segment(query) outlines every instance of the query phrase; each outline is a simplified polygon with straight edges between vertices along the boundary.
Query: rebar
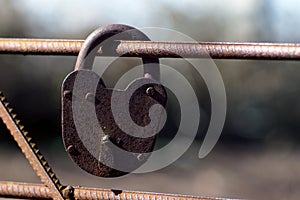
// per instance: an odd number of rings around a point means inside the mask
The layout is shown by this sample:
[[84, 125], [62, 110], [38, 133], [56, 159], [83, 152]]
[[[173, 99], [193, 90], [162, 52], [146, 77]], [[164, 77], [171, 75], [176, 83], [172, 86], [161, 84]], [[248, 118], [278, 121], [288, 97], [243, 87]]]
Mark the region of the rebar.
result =
[[31, 137], [29, 136], [28, 132], [24, 131], [24, 126], [21, 125], [19, 120], [16, 118], [16, 114], [12, 114], [12, 108], [9, 107], [9, 104], [1, 91], [0, 94], [0, 120], [1, 118], [8, 129], [27, 159], [43, 183], [51, 189], [51, 195], [54, 200], [63, 200], [62, 191], [65, 188], [61, 184], [59, 180], [56, 176], [46, 160], [37, 147], [36, 143], [33, 142]]
[[[87, 200], [133, 200], [157, 200], [155, 199], [164, 200], [226, 200], [223, 198], [216, 198], [193, 196], [182, 195], [170, 194], [156, 193], [146, 192], [139, 192], [133, 191], [101, 189], [80, 187], [74, 187], [72, 194], [74, 199]], [[0, 196], [9, 198], [40, 199], [51, 199], [50, 192], [49, 188], [40, 184], [34, 184], [11, 182], [0, 182]], [[69, 196], [65, 196], [65, 198], [69, 198]]]
[[[113, 48], [108, 51], [103, 51], [100, 47], [98, 54], [104, 56], [116, 56], [160, 58], [207, 58], [209, 57], [213, 59], [247, 59], [270, 60], [300, 60], [300, 44], [298, 43], [293, 44], [289, 43], [254, 43], [210, 42], [165, 42], [143, 41], [114, 41], [116, 42], [110, 46]], [[35, 55], [77, 55], [82, 47], [84, 40], [44, 39], [14, 39], [0, 38], [0, 54], [12, 54]]]
[[[98, 51], [98, 56], [118, 56], [153, 58], [201, 58], [224, 59], [244, 59], [267, 60], [300, 60], [300, 44], [268, 43], [233, 43], [211, 42], [171, 42], [137, 41], [116, 41], [109, 50], [100, 48]], [[14, 116], [4, 103], [2, 107], [1, 113], [8, 113], [9, 120], [4, 120], [10, 127], [11, 132], [15, 133], [16, 137], [25, 137], [22, 144], [19, 138], [21, 146], [26, 146], [27, 150], [24, 152], [29, 160], [38, 160], [34, 163], [41, 163], [41, 165], [33, 166], [41, 176], [43, 181], [46, 186], [39, 184], [8, 182], [0, 182], [0, 196], [11, 198], [46, 199], [57, 198], [60, 194], [66, 199], [93, 199], [112, 200], [116, 199], [121, 200], [154, 200], [158, 199], [163, 200], [220, 200], [223, 198], [215, 198], [169, 194], [142, 192], [102, 189], [78, 187], [70, 187], [72, 186], [63, 187], [50, 169], [51, 169], [38, 151], [36, 154], [30, 153], [31, 149], [35, 149], [35, 144], [30, 142], [29, 138], [26, 138], [27, 132], [23, 132], [23, 128], [17, 123], [12, 123], [16, 120]], [[83, 44], [84, 40], [65, 40], [61, 39], [57, 40], [49, 39], [14, 39], [0, 38], [0, 54], [44, 55], [67, 55], [74, 56], [78, 54]], [[51, 179], [45, 179], [49, 172]], [[47, 171], [43, 172], [45, 166]], [[56, 191], [57, 195], [52, 193]]]

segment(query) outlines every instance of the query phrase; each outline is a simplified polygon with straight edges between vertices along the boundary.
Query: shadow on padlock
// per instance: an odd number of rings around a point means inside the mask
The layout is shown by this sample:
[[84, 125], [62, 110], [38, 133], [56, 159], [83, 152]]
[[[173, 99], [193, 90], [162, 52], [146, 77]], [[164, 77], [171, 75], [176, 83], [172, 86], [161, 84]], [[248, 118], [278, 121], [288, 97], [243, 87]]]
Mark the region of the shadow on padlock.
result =
[[[65, 148], [73, 161], [81, 168], [91, 174], [102, 177], [116, 177], [124, 175], [135, 170], [145, 163], [153, 150], [155, 143], [155, 135], [159, 132], [161, 123], [161, 117], [165, 107], [167, 98], [165, 89], [160, 83], [159, 60], [156, 58], [151, 59], [147, 58], [143, 58], [144, 70], [144, 77], [135, 80], [129, 84], [125, 90], [117, 90], [105, 87], [103, 80], [94, 72], [90, 70], [99, 47], [108, 51], [110, 43], [106, 42], [106, 40], [117, 34], [122, 33], [122, 38], [133, 40], [149, 40], [149, 38], [140, 31], [129, 26], [116, 24], [99, 28], [89, 35], [82, 48], [76, 61], [75, 70], [68, 75], [64, 81], [62, 87], [62, 131]], [[105, 40], [105, 47], [101, 46]]]

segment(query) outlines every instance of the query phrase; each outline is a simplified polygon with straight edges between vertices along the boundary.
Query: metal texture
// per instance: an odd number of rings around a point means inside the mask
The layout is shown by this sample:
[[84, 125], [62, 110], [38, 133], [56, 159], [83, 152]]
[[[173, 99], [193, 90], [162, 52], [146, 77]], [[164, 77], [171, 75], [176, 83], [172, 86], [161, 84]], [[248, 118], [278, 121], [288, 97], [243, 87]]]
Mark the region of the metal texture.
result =
[[[74, 199], [79, 200], [140, 200], [157, 200], [155, 199], [164, 200], [230, 200], [226, 198], [215, 198], [194, 196], [171, 194], [156, 193], [119, 190], [98, 189], [94, 188], [74, 187], [72, 194]], [[42, 199], [51, 199], [49, 188], [39, 184], [34, 184], [11, 182], [0, 182], [0, 196], [11, 198]], [[69, 196], [65, 196], [66, 199]]]
[[[159, 60], [156, 58], [143, 58], [144, 75], [146, 78], [138, 79], [133, 82], [123, 91], [119, 90], [107, 89], [98, 75], [91, 70], [98, 49], [101, 43], [103, 49], [107, 49], [116, 38], [140, 40], [150, 40], [147, 36], [137, 29], [130, 26], [119, 24], [111, 24], [97, 29], [90, 34], [85, 41], [80, 51], [74, 69], [76, 71], [69, 74], [63, 84], [62, 97], [62, 125], [64, 145], [72, 160], [84, 170], [94, 175], [104, 177], [113, 177], [120, 176], [133, 171], [143, 164], [147, 159], [154, 147], [155, 141], [155, 135], [160, 123], [152, 124], [148, 132], [139, 131], [134, 136], [126, 134], [135, 132], [135, 127], [131, 127], [135, 122], [139, 126], [144, 127], [150, 123], [149, 112], [150, 107], [155, 104], [160, 104], [165, 106], [166, 100], [166, 94], [163, 87], [156, 81], [149, 78], [160, 79]], [[117, 115], [120, 115], [124, 109], [131, 109], [127, 119], [124, 114], [121, 120], [116, 122], [112, 109], [112, 105], [119, 105]], [[149, 97], [146, 93], [147, 88], [150, 87], [158, 91], [156, 96]], [[133, 152], [128, 157], [123, 154], [118, 153], [118, 149], [114, 149], [114, 145], [127, 152]], [[153, 114], [156, 118], [160, 118], [163, 109], [157, 109]], [[149, 84], [151, 81], [157, 83], [155, 86]], [[91, 115], [96, 109], [96, 116]], [[113, 99], [113, 93], [118, 97]], [[124, 167], [126, 165], [125, 169], [120, 169], [120, 166]], [[143, 156], [146, 152], [148, 156]], [[98, 119], [92, 120], [93, 117]], [[75, 115], [79, 112], [78, 116]]]
[[[113, 54], [113, 47], [116, 45], [115, 40], [144, 40], [148, 41], [150, 40], [144, 33], [137, 29], [133, 27], [127, 25], [119, 24], [111, 24], [109, 25], [103, 26], [97, 29], [90, 34], [86, 39], [79, 53], [75, 66], [75, 70], [84, 69], [92, 69], [92, 67], [95, 57], [100, 46], [102, 51], [109, 54]], [[158, 57], [146, 58], [142, 56], [144, 72], [145, 77], [154, 79], [160, 82], [160, 76], [159, 61]]]
[[[130, 120], [132, 120], [138, 125], [144, 127], [150, 123], [149, 110], [154, 104], [166, 105], [166, 93], [163, 87], [159, 84], [144, 84], [151, 79], [143, 78], [134, 81], [124, 90], [114, 90], [105, 87], [101, 79], [95, 72], [88, 70], [79, 70], [71, 73], [64, 81], [62, 91], [63, 96], [62, 103], [63, 112], [62, 117], [63, 137], [65, 148], [74, 162], [84, 170], [94, 175], [104, 177], [114, 177], [123, 175], [126, 173], [112, 168], [111, 166], [118, 166], [117, 162], [126, 166], [128, 172], [133, 171], [144, 163], [148, 157], [141, 158], [140, 154], [146, 153], [150, 153], [153, 149], [155, 142], [155, 137], [152, 132], [156, 133], [159, 125], [151, 127], [150, 132], [141, 132], [139, 137], [133, 137], [123, 132], [120, 127], [120, 123], [116, 123], [112, 110], [112, 104], [121, 106], [119, 108], [129, 109], [130, 113]], [[134, 152], [130, 157], [124, 157], [115, 152], [111, 147], [109, 141], [114, 145], [128, 152]], [[82, 141], [90, 141], [97, 144], [95, 148], [93, 148], [96, 153], [93, 155], [87, 148], [94, 144], [84, 145]], [[129, 126], [125, 128], [131, 129], [132, 122], [124, 117], [121, 124]], [[155, 117], [160, 118], [162, 110], [158, 109], [152, 113]], [[150, 97], [146, 92], [149, 87], [156, 91]], [[93, 112], [96, 112], [97, 118], [95, 123], [91, 118]], [[113, 101], [112, 97], [112, 93], [117, 96]], [[76, 118], [76, 113], [79, 113], [79, 119]], [[109, 163], [110, 167], [104, 164], [104, 162]], [[127, 99], [130, 99], [128, 108]], [[74, 111], [75, 107], [79, 110]], [[75, 83], [78, 88], [75, 89]], [[151, 135], [151, 137], [146, 136]]]
[[24, 131], [24, 126], [20, 125], [20, 120], [16, 119], [16, 115], [12, 113], [12, 109], [11, 109], [3, 94], [0, 91], [0, 118], [1, 118], [22, 151], [41, 180], [49, 189], [50, 195], [53, 199], [58, 200], [63, 200], [62, 194], [62, 190], [65, 188], [60, 184], [60, 182], [37, 147], [37, 145], [33, 142], [31, 137], [28, 134], [28, 132]]
[[[200, 42], [196, 43], [180, 42], [165, 42], [143, 41], [117, 41], [112, 45], [112, 49], [106, 52], [100, 48], [97, 55], [114, 56], [143, 57], [146, 58], [178, 58], [182, 57], [187, 58], [206, 58], [208, 54], [212, 59], [248, 59], [271, 60], [300, 60], [300, 44], [284, 43], [244, 43], [222, 42]], [[14, 39], [0, 38], [0, 54], [47, 55], [78, 55], [84, 41], [83, 40], [45, 39]]]

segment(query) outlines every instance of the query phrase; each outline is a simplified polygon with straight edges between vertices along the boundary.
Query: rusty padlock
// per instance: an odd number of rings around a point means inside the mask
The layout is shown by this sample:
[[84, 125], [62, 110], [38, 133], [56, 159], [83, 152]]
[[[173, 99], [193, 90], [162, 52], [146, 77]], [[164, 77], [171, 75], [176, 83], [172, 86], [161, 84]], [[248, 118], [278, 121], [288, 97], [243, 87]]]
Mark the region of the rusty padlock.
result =
[[100, 46], [102, 52], [109, 51], [111, 54], [112, 44], [106, 40], [117, 34], [122, 35], [122, 39], [131, 40], [150, 40], [147, 36], [140, 31], [127, 25], [114, 24], [102, 27], [91, 33], [85, 41], [76, 61], [75, 70], [68, 75], [65, 79], [62, 86], [62, 133], [65, 148], [73, 161], [81, 168], [91, 174], [102, 177], [115, 177], [124, 175], [133, 171], [145, 163], [153, 150], [155, 142], [155, 134], [159, 131], [160, 127], [161, 117], [167, 98], [165, 89], [159, 82], [160, 71], [159, 70], [159, 60], [156, 58], [142, 58], [144, 70], [144, 77], [136, 79], [130, 83], [125, 90], [119, 90], [107, 88], [99, 75], [91, 70], [97, 52]]

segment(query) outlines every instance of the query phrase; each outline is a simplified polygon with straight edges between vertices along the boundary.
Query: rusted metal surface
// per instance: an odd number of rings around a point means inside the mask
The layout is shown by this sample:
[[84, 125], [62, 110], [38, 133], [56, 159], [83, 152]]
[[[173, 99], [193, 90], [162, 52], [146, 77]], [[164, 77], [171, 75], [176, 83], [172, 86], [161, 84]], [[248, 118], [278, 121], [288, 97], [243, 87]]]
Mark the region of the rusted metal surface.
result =
[[1, 197], [14, 198], [21, 198], [40, 199], [51, 199], [50, 191], [48, 187], [43, 186], [45, 185], [37, 184], [22, 183], [12, 182], [0, 182], [0, 195]]
[[[144, 33], [137, 29], [133, 27], [127, 25], [119, 24], [112, 24], [104, 26], [97, 29], [90, 34], [86, 39], [78, 55], [74, 70], [85, 69], [92, 69], [92, 65], [99, 49], [104, 53], [108, 55], [114, 55], [114, 47], [118, 45], [114, 42], [116, 41], [123, 40], [148, 41], [150, 40]], [[141, 56], [143, 61], [143, 65], [145, 77], [154, 79], [160, 82], [160, 76], [159, 61], [158, 57], [146, 58], [148, 56]]]
[[[151, 152], [154, 146], [155, 136], [149, 137], [137, 137], [131, 136], [122, 131], [115, 121], [111, 107], [112, 102], [117, 105], [126, 106], [125, 100], [129, 99], [129, 111], [133, 121], [140, 126], [145, 126], [150, 123], [149, 110], [155, 104], [166, 105], [166, 92], [159, 82], [150, 82], [143, 84], [152, 78], [159, 81], [159, 70], [153, 70], [154, 65], [144, 66], [145, 77], [134, 81], [124, 90], [115, 90], [106, 88], [100, 78], [91, 71], [79, 70], [72, 73], [66, 78], [62, 88], [63, 118], [63, 137], [65, 146], [72, 159], [83, 169], [92, 174], [105, 177], [115, 177], [136, 169], [148, 159], [142, 154]], [[108, 200], [112, 199], [127, 200], [153, 200], [157, 199], [164, 200], [214, 200], [222, 198], [211, 198], [180, 195], [101, 189], [66, 186], [62, 185], [35, 144], [11, 111], [2, 93], [0, 93], [0, 116], [41, 180], [44, 185], [27, 183], [0, 182], [0, 196], [12, 198], [57, 199], [97, 199]], [[106, 56], [117, 56], [142, 57], [143, 63], [158, 64], [158, 58], [166, 57], [171, 58], [206, 58], [210, 57], [216, 59], [253, 59], [276, 60], [300, 60], [300, 44], [235, 43], [213, 43], [157, 42], [149, 41], [145, 35], [138, 33], [132, 40], [139, 41], [115, 40], [107, 46], [103, 46], [93, 51], [93, 61], [95, 55]], [[77, 55], [84, 45], [82, 40], [19, 39], [0, 39], [0, 54], [47, 55]], [[96, 156], [92, 155], [83, 143], [78, 133], [74, 118], [73, 102], [80, 102], [79, 111], [81, 115], [81, 120], [85, 122], [85, 133], [96, 132], [97, 137], [92, 139], [97, 142]], [[86, 90], [86, 85], [81, 95], [74, 94], [75, 79], [79, 73], [83, 73], [88, 83], [92, 83], [96, 87], [95, 92]], [[90, 113], [84, 109], [89, 104], [93, 104], [96, 114], [96, 119], [100, 127], [91, 126], [87, 129], [90, 119]], [[133, 153], [132, 159], [125, 159], [117, 155], [111, 147], [107, 145], [109, 142], [121, 149]], [[130, 170], [125, 172], [103, 164], [102, 159], [113, 165], [117, 161], [126, 163]], [[85, 57], [76, 64], [76, 69], [85, 69]], [[117, 33], [108, 29], [108, 37]], [[94, 48], [100, 41], [90, 44]], [[142, 136], [148, 136], [149, 133], [141, 132]], [[85, 55], [92, 52], [88, 48]], [[114, 93], [116, 98], [112, 99]], [[125, 119], [124, 123], [129, 123]]]
[[1, 118], [22, 151], [41, 180], [50, 190], [49, 194], [53, 199], [58, 200], [63, 200], [62, 193], [63, 187], [58, 179], [50, 167], [48, 163], [40, 152], [36, 144], [32, 140], [32, 139], [28, 134], [28, 132], [24, 131], [24, 126], [20, 125], [20, 120], [16, 119], [16, 115], [12, 113], [12, 109], [11, 109], [2, 92], [0, 92], [0, 118]]
[[[100, 48], [97, 55], [116, 56], [120, 56], [154, 58], [178, 58], [182, 57], [187, 58], [206, 58], [208, 54], [212, 59], [248, 59], [271, 60], [300, 60], [300, 44], [282, 43], [248, 43], [216, 42], [200, 42], [196, 43], [182, 42], [165, 42], [143, 41], [119, 41], [112, 45], [113, 49], [110, 49], [107, 53]], [[0, 38], [0, 54], [13, 54], [36, 55], [78, 55], [84, 41], [83, 40], [45, 39], [14, 39]]]
[[[164, 200], [230, 200], [226, 198], [217, 198], [194, 196], [171, 194], [156, 193], [119, 190], [113, 190], [92, 188], [78, 187], [74, 187], [72, 194], [74, 199], [83, 200], [115, 200], [113, 199], [122, 200], [153, 200], [157, 199]], [[34, 184], [11, 182], [0, 182], [0, 196], [11, 198], [44, 199], [51, 199], [49, 188], [39, 184]], [[68, 195], [63, 197], [68, 198]]]
[[[129, 109], [131, 117], [135, 124], [143, 127], [150, 123], [149, 110], [154, 104], [166, 105], [166, 94], [164, 88], [158, 84], [147, 84], [147, 78], [142, 78], [134, 81], [123, 91], [106, 88], [97, 74], [89, 70], [78, 70], [70, 74], [63, 83], [62, 94], [70, 94], [68, 95], [63, 95], [62, 105], [63, 111], [62, 117], [63, 131], [63, 140], [67, 151], [75, 163], [88, 172], [94, 175], [104, 177], [113, 177], [123, 175], [126, 173], [114, 169], [97, 160], [102, 160], [108, 162], [113, 166], [118, 165], [115, 163], [123, 163], [128, 168], [127, 172], [132, 171], [139, 167], [147, 160], [145, 156], [142, 160], [139, 155], [145, 153], [150, 153], [153, 149], [155, 142], [155, 136], [147, 137], [147, 135], [154, 135], [148, 132], [140, 133], [140, 137], [133, 137], [124, 132], [116, 122], [112, 110], [112, 104], [117, 105], [124, 109]], [[97, 152], [98, 158], [91, 154], [82, 141], [89, 137], [95, 137], [91, 142], [96, 142], [98, 146]], [[133, 152], [132, 156], [127, 157], [120, 155], [111, 148], [109, 143], [104, 140], [108, 140], [118, 147], [128, 152]], [[74, 83], [79, 73], [80, 75], [80, 88], [75, 88], [80, 91], [75, 94], [69, 93], [74, 90]], [[73, 113], [74, 105], [77, 106], [80, 119], [76, 119], [76, 114]], [[93, 111], [96, 113], [97, 117], [95, 124], [91, 119], [91, 115]], [[132, 122], [128, 121], [125, 117], [122, 123], [128, 126], [132, 126]], [[156, 91], [150, 96], [146, 92], [149, 87]], [[154, 114], [158, 119], [161, 114], [159, 109]], [[156, 134], [158, 126], [151, 129]], [[130, 99], [129, 104], [129, 108], [126, 105], [127, 99]], [[112, 92], [116, 96], [112, 101]], [[97, 87], [95, 93], [93, 88], [96, 84]], [[100, 128], [94, 125], [100, 123]], [[81, 137], [77, 134], [81, 130]], [[141, 85], [137, 90], [135, 89]]]
[[[159, 61], [157, 58], [149, 59], [143, 59], [144, 73], [147, 78], [136, 79], [124, 90], [115, 90], [106, 88], [103, 82], [95, 72], [91, 71], [93, 62], [100, 44], [105, 43], [102, 49], [107, 48], [115, 38], [113, 36], [124, 39], [149, 40], [147, 36], [140, 31], [130, 26], [119, 24], [111, 24], [97, 29], [88, 36], [78, 56], [74, 70], [65, 80], [62, 87], [62, 125], [64, 145], [72, 160], [79, 166], [86, 171], [94, 175], [104, 177], [113, 177], [120, 176], [133, 171], [146, 162], [155, 145], [155, 135], [160, 124], [160, 119], [145, 132], [143, 128], [138, 131], [132, 126], [136, 124], [139, 126], [144, 127], [150, 123], [149, 111], [153, 104], [159, 104], [165, 107], [166, 101], [166, 93], [164, 89], [158, 82], [150, 78], [154, 78], [159, 81]], [[117, 115], [122, 115], [121, 120], [117, 122], [112, 109], [112, 105], [117, 105]], [[163, 109], [157, 109], [153, 114], [156, 119], [160, 118]], [[122, 111], [128, 109], [130, 110], [127, 117]], [[150, 91], [151, 87], [151, 96], [146, 93]], [[121, 153], [125, 151], [132, 154]], [[139, 132], [135, 135], [131, 135], [135, 132]], [[157, 84], [150, 84], [154, 81]], [[92, 111], [96, 111], [94, 116]], [[96, 118], [93, 122], [93, 117]]]
[[[133, 27], [127, 25], [119, 24], [111, 24], [109, 25], [103, 26], [97, 29], [90, 34], [86, 39], [80, 50], [75, 66], [74, 70], [85, 69], [92, 69], [92, 64], [99, 48], [103, 53], [114, 54], [114, 47], [118, 44], [121, 39], [123, 40], [146, 41], [150, 40], [144, 33], [137, 29]], [[157, 57], [150, 59], [146, 59], [142, 56], [144, 64], [151, 63], [160, 63]], [[143, 68], [146, 68], [145, 64]], [[115, 42], [117, 39], [117, 43]]]

